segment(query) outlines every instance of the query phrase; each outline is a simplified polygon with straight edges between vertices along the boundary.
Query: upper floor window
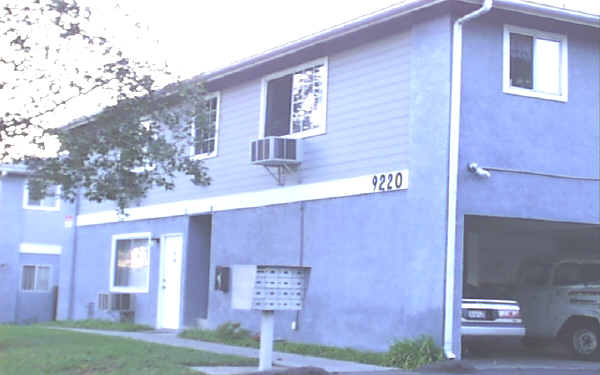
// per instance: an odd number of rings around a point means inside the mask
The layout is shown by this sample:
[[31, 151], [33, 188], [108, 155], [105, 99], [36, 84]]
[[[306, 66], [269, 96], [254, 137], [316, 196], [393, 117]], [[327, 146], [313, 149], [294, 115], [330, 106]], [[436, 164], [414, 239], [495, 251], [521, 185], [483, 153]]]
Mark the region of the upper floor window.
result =
[[262, 89], [263, 93], [260, 129], [260, 136], [279, 136], [306, 137], [325, 133], [326, 125], [327, 59], [323, 58], [298, 67], [273, 74], [264, 78]]
[[219, 104], [220, 94], [215, 94], [206, 98], [205, 103], [205, 112], [202, 116], [198, 116], [195, 120], [192, 128], [193, 142], [191, 153], [194, 158], [206, 158], [216, 156], [217, 152], [218, 125], [219, 119]]
[[[136, 173], [141, 173], [154, 170], [157, 166], [145, 158], [143, 161], [143, 165], [138, 166], [131, 169], [131, 172]], [[151, 130], [151, 119], [141, 119], [140, 124], [141, 128], [148, 132]], [[148, 150], [148, 147], [144, 146], [143, 150], [145, 154]], [[151, 137], [155, 140], [157, 139], [157, 135], [155, 134]]]
[[23, 200], [23, 208], [28, 209], [38, 210], [53, 211], [58, 211], [60, 208], [60, 187], [58, 186], [50, 188], [45, 197], [41, 199], [32, 196], [27, 184], [25, 184]]
[[504, 30], [504, 70], [503, 84], [504, 92], [514, 94], [561, 101], [567, 101], [568, 85], [568, 61], [567, 36], [513, 26], [505, 25]]
[[131, 233], [133, 234], [113, 235], [112, 240], [111, 262], [110, 277], [110, 292], [148, 292], [149, 286], [149, 274], [150, 252], [151, 238], [149, 233]]

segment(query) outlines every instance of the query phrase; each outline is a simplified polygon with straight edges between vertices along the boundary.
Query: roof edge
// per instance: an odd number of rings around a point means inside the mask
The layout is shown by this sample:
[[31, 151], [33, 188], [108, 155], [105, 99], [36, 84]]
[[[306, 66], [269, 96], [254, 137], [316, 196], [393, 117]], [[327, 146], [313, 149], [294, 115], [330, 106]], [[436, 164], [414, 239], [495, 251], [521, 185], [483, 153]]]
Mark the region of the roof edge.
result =
[[[600, 28], [600, 15], [596, 15], [569, 9], [561, 8], [545, 4], [531, 2], [526, 0], [494, 0], [493, 4], [493, 8], [506, 10], [538, 16], [544, 17], [566, 22], [578, 24], [591, 27]], [[463, 2], [475, 4], [481, 4], [482, 0], [458, 0]]]
[[29, 174], [25, 165], [4, 164], [0, 164], [0, 177], [7, 175], [20, 175], [24, 176]]
[[[314, 45], [328, 41], [359, 30], [423, 9], [452, 0], [416, 0], [407, 3], [403, 3], [350, 21], [326, 30], [266, 51], [218, 69], [207, 72], [198, 76], [206, 81], [213, 81], [251, 68], [285, 56]], [[513, 11], [582, 25], [591, 27], [600, 28], [600, 16], [562, 8], [520, 0], [494, 0], [493, 8]], [[461, 2], [481, 5], [484, 0], [455, 0]]]
[[293, 53], [308, 47], [333, 39], [340, 37], [345, 35], [404, 15], [422, 9], [446, 2], [449, 0], [416, 0], [387, 8], [381, 11], [357, 18], [339, 25], [280, 46], [239, 61], [230, 65], [202, 74], [201, 78], [207, 81], [215, 80], [250, 68]]

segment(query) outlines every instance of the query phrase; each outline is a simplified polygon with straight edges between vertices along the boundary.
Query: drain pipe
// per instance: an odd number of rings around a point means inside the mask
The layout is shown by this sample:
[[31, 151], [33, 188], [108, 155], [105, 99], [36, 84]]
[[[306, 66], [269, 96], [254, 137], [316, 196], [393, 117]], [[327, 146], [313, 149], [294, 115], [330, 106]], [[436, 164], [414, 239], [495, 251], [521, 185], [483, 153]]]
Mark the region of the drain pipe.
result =
[[490, 11], [494, 0], [485, 0], [481, 8], [455, 21], [453, 26], [451, 95], [450, 110], [450, 133], [449, 158], [447, 226], [446, 273], [444, 335], [444, 342], [443, 347], [445, 356], [449, 359], [455, 359], [456, 355], [453, 350], [454, 304], [455, 297], [454, 292], [455, 286], [456, 244], [456, 224], [459, 144], [461, 102], [462, 82], [462, 30], [463, 24]]
[[74, 320], [74, 315], [75, 293], [76, 291], [75, 286], [76, 268], [78, 245], [78, 226], [77, 228], [78, 221], [78, 217], [80, 210], [80, 190], [78, 190], [75, 199], [73, 225], [71, 262], [69, 293], [69, 300], [68, 311], [67, 315], [69, 319]]

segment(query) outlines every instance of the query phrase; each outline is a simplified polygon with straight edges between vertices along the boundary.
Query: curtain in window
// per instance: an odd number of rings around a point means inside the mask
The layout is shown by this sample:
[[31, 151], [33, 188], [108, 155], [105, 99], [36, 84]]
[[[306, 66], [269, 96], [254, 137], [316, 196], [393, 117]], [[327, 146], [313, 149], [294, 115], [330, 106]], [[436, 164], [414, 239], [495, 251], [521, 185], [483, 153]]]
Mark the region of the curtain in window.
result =
[[324, 65], [318, 65], [293, 74], [292, 88], [292, 133], [300, 132], [323, 126], [322, 122], [323, 116], [323, 87]]
[[149, 269], [148, 271], [149, 262], [148, 239], [126, 239], [124, 240], [117, 240], [114, 269], [114, 286], [119, 287], [145, 288], [147, 284]]
[[22, 270], [22, 278], [21, 289], [24, 290], [34, 290], [35, 282], [35, 266], [24, 266]]
[[529, 89], [533, 89], [533, 38], [530, 36], [512, 33], [510, 35], [510, 74], [511, 86], [520, 87]]

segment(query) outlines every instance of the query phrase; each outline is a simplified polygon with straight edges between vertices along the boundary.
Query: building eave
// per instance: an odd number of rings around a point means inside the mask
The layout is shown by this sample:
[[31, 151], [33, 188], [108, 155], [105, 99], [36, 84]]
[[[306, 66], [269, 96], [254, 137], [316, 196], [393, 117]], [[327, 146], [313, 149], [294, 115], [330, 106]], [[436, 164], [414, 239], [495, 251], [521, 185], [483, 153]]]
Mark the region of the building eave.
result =
[[29, 174], [25, 165], [0, 164], [0, 176], [11, 175], [25, 176]]
[[[384, 22], [442, 3], [453, 1], [482, 5], [483, 0], [417, 0], [407, 2], [373, 13], [326, 30], [286, 44], [242, 60], [238, 62], [203, 74], [195, 78], [210, 82], [244, 71], [305, 49]], [[583, 25], [591, 27], [600, 28], [600, 16], [531, 2], [523, 0], [496, 0], [493, 8], [506, 10]]]

